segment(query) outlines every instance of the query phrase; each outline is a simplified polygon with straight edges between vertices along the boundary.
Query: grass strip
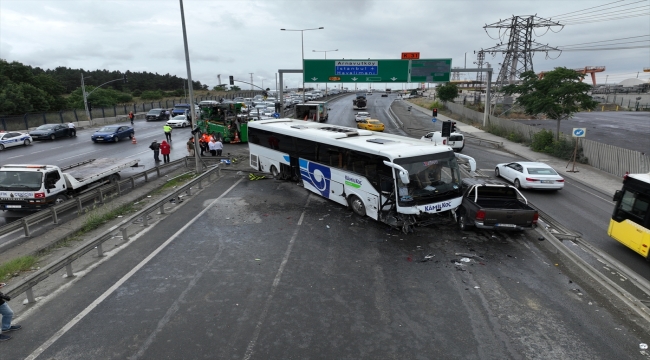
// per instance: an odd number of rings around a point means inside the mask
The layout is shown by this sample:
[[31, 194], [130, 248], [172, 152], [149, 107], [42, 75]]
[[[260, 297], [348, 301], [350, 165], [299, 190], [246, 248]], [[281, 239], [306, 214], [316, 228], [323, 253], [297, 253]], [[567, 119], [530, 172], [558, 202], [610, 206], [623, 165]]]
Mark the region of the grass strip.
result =
[[37, 262], [39, 260], [34, 256], [21, 256], [10, 261], [4, 264], [0, 265], [0, 280], [6, 280], [11, 277], [23, 271], [31, 270]]

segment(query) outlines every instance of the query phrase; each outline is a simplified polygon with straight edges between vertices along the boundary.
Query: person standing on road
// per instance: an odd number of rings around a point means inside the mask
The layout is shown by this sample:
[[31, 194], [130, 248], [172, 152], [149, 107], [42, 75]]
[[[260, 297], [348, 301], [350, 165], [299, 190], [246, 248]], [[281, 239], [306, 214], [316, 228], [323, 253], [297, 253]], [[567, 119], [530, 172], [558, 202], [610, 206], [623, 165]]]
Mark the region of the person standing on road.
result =
[[[0, 317], [2, 318], [0, 332], [0, 341], [6, 341], [11, 339], [11, 336], [3, 334], [7, 332], [16, 331], [21, 329], [21, 325], [11, 325], [14, 313], [6, 302], [6, 301], [10, 301], [10, 297], [5, 295], [0, 291]], [[7, 284], [3, 283], [0, 283], [0, 288], [4, 287]]]
[[212, 138], [210, 138], [208, 145], [209, 150], [212, 156], [216, 156], [217, 152], [217, 145], [216, 141]]
[[154, 140], [151, 144], [149, 148], [154, 152], [154, 158], [155, 162], [160, 162], [159, 156], [160, 150], [160, 144], [156, 141], [158, 140]]
[[165, 134], [166, 140], [170, 142], [172, 141], [171, 137], [172, 133], [172, 127], [166, 124], [163, 126], [163, 130]]
[[218, 156], [222, 156], [223, 144], [220, 138], [215, 140], [215, 144], [216, 154]]
[[76, 137], [76, 130], [75, 126], [73, 122], [69, 122], [68, 124], [69, 132], [69, 136], [74, 137]]
[[169, 110], [165, 110], [166, 121], [167, 120], [171, 119], [170, 118], [170, 114]]
[[160, 151], [163, 156], [163, 162], [165, 163], [169, 163], [170, 161], [170, 155], [171, 147], [164, 139], [160, 145]]
[[190, 137], [187, 143], [186, 142], [188, 154], [190, 157], [194, 157], [195, 152], [195, 148], [194, 137]]
[[201, 150], [201, 155], [202, 155], [209, 150], [208, 147], [209, 142], [211, 137], [206, 133], [204, 133], [201, 138], [202, 145]]
[[133, 126], [134, 124], [134, 116], [133, 111], [130, 111], [128, 115], [128, 116], [130, 120], [131, 125]]

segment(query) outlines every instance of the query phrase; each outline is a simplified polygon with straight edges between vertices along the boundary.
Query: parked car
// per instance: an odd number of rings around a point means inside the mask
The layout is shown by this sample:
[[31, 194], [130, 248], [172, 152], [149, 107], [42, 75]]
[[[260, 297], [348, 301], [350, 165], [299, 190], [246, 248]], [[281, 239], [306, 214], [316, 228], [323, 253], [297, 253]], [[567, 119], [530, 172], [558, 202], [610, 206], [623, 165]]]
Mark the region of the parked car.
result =
[[189, 118], [185, 115], [178, 115], [167, 121], [166, 125], [173, 127], [178, 127], [183, 128], [189, 126], [190, 126], [190, 122]]
[[545, 163], [537, 162], [513, 162], [509, 163], [504, 163], [496, 165], [495, 172], [495, 177], [502, 177], [507, 180], [512, 182], [517, 189], [536, 189], [559, 190], [563, 189], [565, 180], [551, 167]]
[[29, 134], [33, 140], [54, 140], [57, 138], [66, 137], [70, 136], [70, 130], [66, 124], [46, 124], [38, 127], [34, 130], [30, 131]]
[[145, 116], [146, 121], [147, 121], [169, 120], [168, 119], [165, 113], [165, 109], [157, 108], [153, 109], [151, 109]]
[[383, 132], [385, 127], [383, 123], [382, 124], [379, 120], [373, 119], [367, 119], [361, 121], [357, 123], [357, 127], [360, 129], [364, 129], [374, 131], [381, 131]]
[[133, 127], [125, 125], [110, 125], [102, 127], [98, 130], [91, 136], [91, 140], [96, 143], [99, 142], [117, 142], [122, 139], [134, 137], [134, 131]]
[[519, 230], [532, 229], [538, 222], [538, 212], [528, 205], [527, 199], [513, 186], [489, 181], [471, 178], [462, 179], [463, 196], [461, 205], [455, 212], [456, 219], [461, 230], [466, 230], [470, 227], [475, 227], [481, 229], [506, 230]]
[[367, 112], [357, 112], [355, 115], [355, 120], [357, 123], [363, 120], [370, 118], [370, 114]]
[[32, 144], [32, 138], [29, 134], [18, 132], [6, 132], [4, 133], [0, 133], [0, 150], [4, 150], [5, 148], [22, 145], [26, 146]]
[[381, 97], [388, 97], [388, 94], [387, 93], [383, 93], [382, 92]]

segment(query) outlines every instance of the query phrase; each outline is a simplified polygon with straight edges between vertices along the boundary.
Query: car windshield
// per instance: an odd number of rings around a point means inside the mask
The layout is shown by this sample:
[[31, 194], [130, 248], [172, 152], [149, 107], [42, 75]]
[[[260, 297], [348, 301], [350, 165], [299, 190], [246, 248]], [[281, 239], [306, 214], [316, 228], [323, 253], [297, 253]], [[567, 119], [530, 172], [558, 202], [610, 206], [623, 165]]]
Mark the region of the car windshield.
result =
[[369, 120], [367, 122], [370, 124], [372, 124], [377, 125], [381, 123], [377, 120]]
[[529, 174], [536, 175], [557, 175], [557, 172], [550, 168], [528, 168], [527, 170]]
[[114, 132], [117, 128], [118, 127], [110, 126], [106, 126], [99, 129], [98, 132]]
[[37, 191], [41, 189], [42, 177], [42, 172], [14, 171], [0, 171], [0, 191]]
[[411, 206], [435, 202], [441, 199], [446, 199], [450, 193], [456, 193], [460, 196], [461, 188], [461, 180], [459, 166], [452, 150], [441, 153], [426, 155], [416, 157], [395, 159], [394, 162], [409, 172], [409, 184], [403, 184], [397, 173], [398, 184], [399, 194], [398, 200], [402, 206]]
[[184, 115], [180, 115], [173, 117], [172, 120], [186, 120], [186, 116]]
[[36, 130], [48, 130], [53, 129], [58, 125], [54, 124], [45, 124], [47, 125], [42, 125], [36, 128]]
[[154, 114], [154, 115], [158, 114], [163, 110], [159, 109], [153, 109], [149, 111], [148, 114]]

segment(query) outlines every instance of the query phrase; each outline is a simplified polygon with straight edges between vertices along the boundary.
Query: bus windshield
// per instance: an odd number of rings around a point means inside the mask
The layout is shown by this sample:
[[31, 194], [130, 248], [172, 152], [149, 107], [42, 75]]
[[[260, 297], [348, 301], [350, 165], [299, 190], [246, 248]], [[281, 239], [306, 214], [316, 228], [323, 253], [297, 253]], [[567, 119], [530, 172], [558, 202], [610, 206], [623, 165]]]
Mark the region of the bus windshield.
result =
[[401, 206], [409, 206], [420, 205], [443, 200], [453, 197], [460, 196], [461, 188], [461, 178], [458, 163], [452, 151], [442, 153], [410, 158], [405, 158], [395, 159], [394, 162], [402, 167], [409, 172], [410, 184], [403, 184], [398, 175], [398, 200]]

